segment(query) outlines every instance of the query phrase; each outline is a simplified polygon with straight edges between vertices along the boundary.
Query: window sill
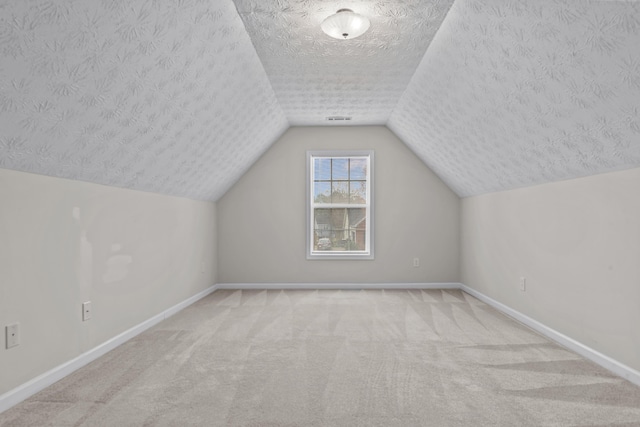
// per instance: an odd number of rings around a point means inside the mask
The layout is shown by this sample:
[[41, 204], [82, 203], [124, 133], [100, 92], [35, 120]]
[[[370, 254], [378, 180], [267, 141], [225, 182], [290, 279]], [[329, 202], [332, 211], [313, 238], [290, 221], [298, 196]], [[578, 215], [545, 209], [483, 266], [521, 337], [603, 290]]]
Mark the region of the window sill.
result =
[[338, 254], [334, 252], [335, 253], [322, 253], [314, 252], [307, 255], [307, 260], [374, 260], [374, 255], [369, 253]]

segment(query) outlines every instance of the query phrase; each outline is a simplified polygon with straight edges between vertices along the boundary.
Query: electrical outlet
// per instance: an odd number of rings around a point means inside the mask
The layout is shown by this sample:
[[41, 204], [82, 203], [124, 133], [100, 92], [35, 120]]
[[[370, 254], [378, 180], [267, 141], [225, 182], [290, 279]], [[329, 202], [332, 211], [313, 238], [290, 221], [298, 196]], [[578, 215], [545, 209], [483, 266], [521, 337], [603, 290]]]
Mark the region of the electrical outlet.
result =
[[526, 292], [526, 278], [524, 277], [520, 277], [519, 286], [520, 286], [520, 290], [524, 292], [525, 290]]
[[420, 262], [419, 258], [415, 257], [417, 258], [413, 258], [413, 267], [416, 268], [420, 266]]
[[20, 343], [20, 332], [19, 323], [14, 323], [6, 326], [6, 347], [7, 349], [18, 346]]
[[87, 301], [82, 304], [82, 320], [85, 321], [91, 319], [92, 312], [91, 301]]

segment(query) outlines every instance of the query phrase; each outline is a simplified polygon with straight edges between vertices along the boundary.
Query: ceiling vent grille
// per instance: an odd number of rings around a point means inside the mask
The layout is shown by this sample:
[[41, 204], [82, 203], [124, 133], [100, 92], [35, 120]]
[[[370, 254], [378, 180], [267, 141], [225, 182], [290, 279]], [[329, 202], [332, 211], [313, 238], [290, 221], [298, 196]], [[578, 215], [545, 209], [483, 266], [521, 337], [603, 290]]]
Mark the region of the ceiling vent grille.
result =
[[326, 117], [327, 122], [328, 121], [351, 121], [352, 119], [352, 117], [348, 116], [330, 116]]

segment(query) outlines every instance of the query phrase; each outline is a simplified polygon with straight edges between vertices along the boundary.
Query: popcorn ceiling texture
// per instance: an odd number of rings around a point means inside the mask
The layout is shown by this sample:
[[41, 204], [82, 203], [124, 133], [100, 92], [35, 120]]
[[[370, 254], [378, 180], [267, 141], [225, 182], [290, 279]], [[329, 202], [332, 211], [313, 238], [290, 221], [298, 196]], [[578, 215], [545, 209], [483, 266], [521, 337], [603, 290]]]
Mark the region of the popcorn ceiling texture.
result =
[[[454, 0], [384, 0], [370, 1], [360, 0], [348, 1], [284, 0], [277, 1], [235, 0], [240, 15], [263, 63], [279, 101], [291, 125], [324, 125], [328, 116], [352, 116], [351, 124], [385, 124]], [[368, 17], [372, 23], [369, 31], [360, 37], [349, 40], [336, 40], [323, 33], [319, 24], [344, 6]]]
[[288, 124], [232, 1], [188, 0], [177, 2], [126, 0], [109, 2], [96, 0], [78, 1], [7, 1], [0, 4], [0, 168], [4, 168], [197, 199], [212, 200], [218, 199], [286, 129]]
[[326, 125], [326, 116], [353, 116], [349, 124], [385, 124], [461, 197], [640, 166], [640, 3], [631, 1], [523, 0], [354, 0], [347, 6], [371, 19], [371, 31], [350, 41], [334, 40], [320, 31], [320, 22], [346, 4], [336, 1], [183, 0], [176, 2], [148, 0], [0, 1], [0, 168], [16, 170], [203, 200], [217, 200], [290, 125]]
[[640, 166], [640, 3], [617, 1], [556, 1], [458, 0], [453, 6], [388, 122], [388, 126], [461, 197]]

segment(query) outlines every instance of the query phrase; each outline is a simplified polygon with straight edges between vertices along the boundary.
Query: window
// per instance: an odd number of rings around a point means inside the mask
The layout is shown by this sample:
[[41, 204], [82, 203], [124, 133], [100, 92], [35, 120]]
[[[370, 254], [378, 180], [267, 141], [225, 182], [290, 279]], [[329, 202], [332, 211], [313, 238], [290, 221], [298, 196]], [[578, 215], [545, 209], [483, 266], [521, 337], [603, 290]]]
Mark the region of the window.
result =
[[373, 259], [373, 220], [372, 179], [373, 151], [343, 152], [319, 152], [313, 151], [307, 153], [307, 168], [308, 172], [307, 189], [307, 259]]

